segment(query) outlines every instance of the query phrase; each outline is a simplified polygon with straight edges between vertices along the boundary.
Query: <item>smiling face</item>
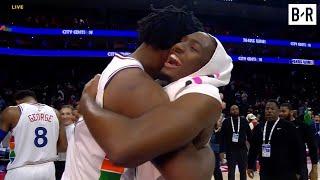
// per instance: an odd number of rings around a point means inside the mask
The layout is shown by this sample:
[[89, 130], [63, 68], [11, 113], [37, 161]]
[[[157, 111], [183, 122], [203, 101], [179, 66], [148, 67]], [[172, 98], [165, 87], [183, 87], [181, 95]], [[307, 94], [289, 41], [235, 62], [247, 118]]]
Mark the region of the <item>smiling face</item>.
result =
[[68, 125], [72, 124], [75, 120], [75, 117], [72, 112], [74, 110], [68, 107], [64, 107], [62, 108], [61, 108], [60, 112], [62, 123], [63, 121], [64, 125]]
[[168, 77], [171, 81], [175, 81], [181, 78], [189, 75], [197, 71], [209, 62], [217, 46], [217, 44], [214, 39], [207, 34], [202, 32], [197, 32], [183, 37], [180, 42], [174, 45], [171, 49], [167, 60], [164, 66], [161, 71], [162, 74]]

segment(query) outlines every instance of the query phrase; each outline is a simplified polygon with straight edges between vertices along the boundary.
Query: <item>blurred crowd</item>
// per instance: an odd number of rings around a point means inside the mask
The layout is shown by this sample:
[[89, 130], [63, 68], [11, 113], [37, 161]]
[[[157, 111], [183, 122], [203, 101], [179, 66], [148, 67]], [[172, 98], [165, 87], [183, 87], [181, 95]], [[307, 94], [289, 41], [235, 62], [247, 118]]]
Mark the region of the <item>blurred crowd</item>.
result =
[[[230, 104], [237, 104], [245, 117], [249, 111], [258, 117], [263, 116], [264, 106], [266, 102], [270, 97], [276, 99], [280, 102], [290, 102], [297, 111], [299, 116], [307, 108], [311, 108], [316, 113], [320, 113], [320, 86], [318, 69], [314, 67], [262, 64], [248, 64], [236, 63], [232, 76], [231, 81], [228, 86], [222, 88], [220, 92], [224, 93], [224, 97], [228, 109]], [[62, 62], [58, 63], [53, 59], [40, 62], [27, 59], [30, 62], [20, 62], [25, 68], [19, 69], [18, 73], [10, 77], [1, 76], [0, 81], [0, 109], [14, 104], [12, 95], [18, 90], [29, 88], [36, 92], [40, 102], [59, 108], [64, 104], [70, 104], [74, 105], [80, 97], [82, 89], [87, 81], [96, 73], [102, 72], [108, 61], [104, 61], [100, 59], [81, 60], [71, 59], [66, 59], [65, 64]], [[9, 70], [3, 69], [1, 73], [6, 74]], [[42, 76], [36, 76], [37, 72], [43, 74]], [[35, 66], [42, 66], [41, 71]], [[35, 72], [35, 74], [30, 74], [30, 72]], [[29, 80], [33, 77], [33, 81]], [[60, 72], [55, 74], [53, 72]]]

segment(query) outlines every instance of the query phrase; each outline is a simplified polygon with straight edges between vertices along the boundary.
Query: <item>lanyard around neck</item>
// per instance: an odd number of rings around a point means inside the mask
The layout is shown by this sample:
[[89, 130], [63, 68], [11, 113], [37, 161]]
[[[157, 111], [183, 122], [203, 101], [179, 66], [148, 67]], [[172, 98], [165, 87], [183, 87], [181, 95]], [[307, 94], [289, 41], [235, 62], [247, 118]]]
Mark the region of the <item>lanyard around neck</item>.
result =
[[[267, 144], [270, 144], [272, 134], [273, 134], [274, 129], [279, 121], [280, 119], [279, 117], [276, 122], [274, 124], [269, 135], [268, 142]], [[266, 130], [268, 121], [267, 120], [264, 126], [263, 137], [263, 143], [265, 143]]]
[[[233, 133], [235, 133], [234, 125], [232, 116], [231, 119], [231, 121]], [[238, 126], [237, 133], [239, 133], [240, 127], [240, 117], [238, 117]]]

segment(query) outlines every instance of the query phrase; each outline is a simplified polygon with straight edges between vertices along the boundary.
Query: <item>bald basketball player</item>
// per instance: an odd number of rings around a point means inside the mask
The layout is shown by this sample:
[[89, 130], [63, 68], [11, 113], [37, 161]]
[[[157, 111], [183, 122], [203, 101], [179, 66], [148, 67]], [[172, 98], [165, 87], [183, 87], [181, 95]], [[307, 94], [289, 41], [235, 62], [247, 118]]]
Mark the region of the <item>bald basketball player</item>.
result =
[[[159, 89], [151, 88], [158, 85], [137, 73], [137, 77], [128, 76], [124, 70], [117, 73], [108, 84], [104, 91], [103, 100], [103, 107], [108, 109], [108, 103], [113, 102], [116, 104], [123, 102], [126, 109], [133, 110], [140, 104], [147, 106], [154, 103], [160, 106], [140, 117], [133, 119], [129, 119], [98, 107], [94, 102], [96, 86], [87, 86], [83, 94], [80, 107], [88, 127], [93, 136], [114, 163], [129, 167], [138, 165], [146, 161], [156, 158], [154, 163], [158, 168], [166, 179], [211, 179], [214, 162], [208, 159], [213, 156], [211, 150], [200, 153], [195, 145], [202, 148], [207, 143], [212, 132], [210, 128], [219, 117], [221, 110], [221, 102], [218, 90], [214, 85], [202, 83], [204, 80], [199, 77], [194, 75], [211, 75], [212, 81], [218, 82], [217, 86], [229, 83], [230, 75], [224, 83], [221, 75], [225, 69], [229, 74], [232, 68], [229, 63], [228, 58], [220, 42], [216, 42], [215, 38], [205, 33], [197, 32], [182, 38], [180, 43], [178, 43], [170, 50], [169, 57], [164, 66], [163, 71], [170, 79], [182, 87], [168, 85], [168, 93], [170, 100], [178, 99], [170, 104], [165, 97], [162, 98], [164, 92]], [[112, 101], [113, 97], [117, 93], [125, 98], [117, 101]], [[131, 85], [127, 88], [116, 84], [125, 82]], [[132, 103], [125, 102], [128, 97], [132, 99], [139, 98]], [[188, 79], [178, 80], [188, 75], [193, 75]], [[180, 91], [172, 95], [170, 89]], [[133, 80], [140, 83], [137, 85], [131, 84]], [[98, 83], [96, 78], [92, 83]], [[210, 167], [210, 173], [205, 169]], [[138, 85], [144, 84], [143, 89]], [[99, 98], [99, 86], [97, 97]], [[208, 150], [206, 147], [200, 150]], [[123, 78], [120, 82], [119, 76]], [[178, 152], [171, 152], [176, 149]], [[171, 154], [162, 155], [169, 152]], [[197, 74], [199, 71], [204, 73]], [[160, 155], [164, 156], [155, 158]], [[214, 59], [217, 55], [218, 59]]]
[[55, 180], [55, 167], [53, 161], [57, 159], [57, 151], [61, 152], [65, 152], [67, 147], [66, 137], [63, 124], [59, 122], [59, 112], [53, 108], [43, 104], [37, 103], [34, 92], [27, 90], [17, 91], [15, 97], [18, 105], [9, 107], [4, 110], [1, 115], [0, 128], [0, 141], [2, 141], [5, 135], [10, 131], [12, 132], [10, 140], [10, 161], [7, 167], [7, 173], [5, 177], [6, 180], [14, 180], [18, 179], [31, 180]]
[[[108, 82], [108, 95], [102, 99], [107, 98], [108, 102], [104, 103], [106, 107], [114, 111], [133, 118], [141, 116], [142, 114], [159, 105], [169, 101], [168, 97], [159, 85], [154, 82], [153, 78], [157, 77], [161, 69], [168, 58], [170, 48], [184, 36], [202, 29], [200, 22], [190, 13], [171, 6], [160, 10], [156, 10], [139, 22], [139, 36], [142, 43], [131, 57], [124, 57], [117, 54], [107, 68], [111, 70], [106, 72], [106, 76], [113, 81]], [[106, 151], [95, 142], [89, 131], [85, 122], [81, 118], [76, 125], [73, 146], [69, 144], [69, 147], [73, 147], [70, 153], [70, 168], [65, 170], [62, 179], [120, 179], [124, 179], [132, 177], [129, 171], [120, 167], [116, 167], [108, 160], [110, 153], [113, 160], [113, 151]], [[205, 162], [213, 158], [204, 157], [198, 161], [192, 160], [197, 164]], [[141, 101], [142, 97], [148, 99], [148, 103], [145, 101]], [[134, 107], [129, 107], [128, 104], [136, 103]], [[104, 91], [104, 87], [102, 87], [102, 92]], [[167, 27], [170, 23], [170, 28]]]

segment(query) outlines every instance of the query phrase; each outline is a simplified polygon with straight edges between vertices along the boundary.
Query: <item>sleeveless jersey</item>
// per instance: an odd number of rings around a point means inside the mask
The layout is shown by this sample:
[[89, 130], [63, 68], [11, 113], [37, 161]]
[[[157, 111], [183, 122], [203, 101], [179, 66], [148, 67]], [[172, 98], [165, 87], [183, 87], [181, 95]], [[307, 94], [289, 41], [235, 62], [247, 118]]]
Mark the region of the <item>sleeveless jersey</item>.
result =
[[19, 120], [16, 126], [12, 129], [12, 133], [10, 139], [9, 145], [10, 151], [9, 157], [10, 161], [6, 169], [9, 170], [27, 165], [34, 165], [48, 162], [53, 161], [57, 159], [57, 144], [59, 133], [59, 121], [53, 108], [46, 105], [37, 103], [35, 104], [30, 104], [24, 103], [17, 106], [20, 108], [21, 114]]
[[[68, 150], [67, 165], [65, 171], [63, 175], [62, 180], [107, 180], [126, 179], [134, 177], [134, 171], [130, 170], [120, 167], [115, 166], [106, 158], [106, 154], [96, 142], [89, 131], [83, 119], [84, 118], [80, 118], [75, 127], [74, 137], [68, 145]], [[143, 70], [141, 63], [133, 58], [128, 57], [124, 57], [118, 54], [117, 54], [102, 73], [99, 81], [97, 94], [96, 98], [96, 102], [103, 108], [103, 96], [105, 87], [106, 87], [111, 79], [120, 71], [129, 68], [139, 68]]]

